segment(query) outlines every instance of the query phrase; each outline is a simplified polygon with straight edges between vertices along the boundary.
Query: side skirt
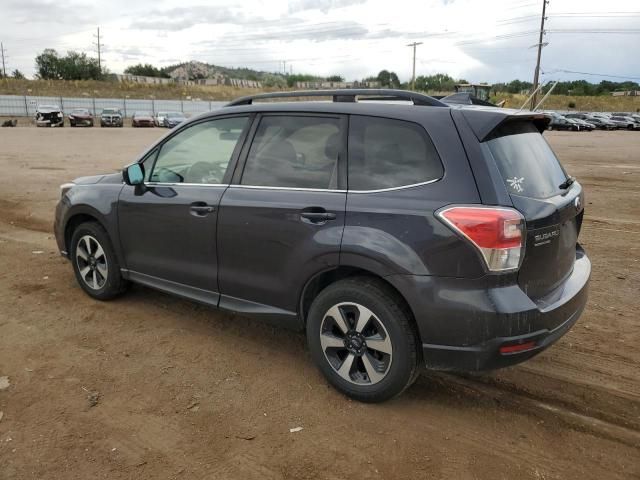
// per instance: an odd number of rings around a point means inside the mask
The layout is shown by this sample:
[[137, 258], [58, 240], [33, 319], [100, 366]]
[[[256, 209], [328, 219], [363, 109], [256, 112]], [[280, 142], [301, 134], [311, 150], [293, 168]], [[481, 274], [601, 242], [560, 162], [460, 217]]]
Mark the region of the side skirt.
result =
[[296, 331], [302, 331], [305, 327], [296, 312], [292, 312], [275, 307], [225, 295], [220, 295], [219, 293], [186, 285], [133, 271], [125, 269], [121, 269], [124, 278], [136, 283], [174, 295], [189, 299], [227, 312], [249, 317], [280, 327]]

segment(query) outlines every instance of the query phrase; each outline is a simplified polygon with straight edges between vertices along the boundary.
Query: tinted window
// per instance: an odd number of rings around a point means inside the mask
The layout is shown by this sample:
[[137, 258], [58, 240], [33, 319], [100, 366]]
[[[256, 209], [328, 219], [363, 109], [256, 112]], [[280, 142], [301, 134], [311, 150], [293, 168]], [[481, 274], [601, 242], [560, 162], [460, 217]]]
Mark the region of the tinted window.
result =
[[337, 189], [338, 170], [337, 165], [341, 144], [340, 123], [339, 118], [292, 116], [267, 116], [262, 118], [247, 158], [241, 183], [247, 185], [299, 188]]
[[402, 121], [361, 116], [353, 116], [350, 121], [348, 183], [350, 190], [374, 190], [398, 187], [439, 179], [443, 174], [443, 168], [438, 155], [431, 141], [422, 127], [416, 124]]
[[240, 136], [248, 120], [248, 117], [236, 117], [216, 120], [197, 124], [183, 130], [163, 144], [158, 155], [150, 180], [154, 182], [211, 184], [217, 184], [222, 183], [227, 167]]
[[535, 198], [546, 198], [560, 192], [559, 186], [567, 179], [566, 174], [549, 145], [533, 124], [529, 122], [518, 122], [504, 125], [497, 130], [491, 139], [485, 142], [495, 160], [509, 192], [513, 194]]

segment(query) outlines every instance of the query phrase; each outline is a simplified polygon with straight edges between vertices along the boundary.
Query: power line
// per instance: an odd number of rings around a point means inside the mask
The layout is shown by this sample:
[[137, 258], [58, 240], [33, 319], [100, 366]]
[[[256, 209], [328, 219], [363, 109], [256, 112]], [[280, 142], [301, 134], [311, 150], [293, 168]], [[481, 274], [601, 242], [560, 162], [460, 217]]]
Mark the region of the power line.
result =
[[416, 74], [415, 76], [416, 55], [416, 47], [423, 44], [423, 42], [414, 42], [405, 46], [412, 47], [413, 47], [413, 68], [412, 72], [411, 89], [414, 90], [415, 88], [415, 82]]
[[562, 69], [552, 69], [546, 73], [554, 73], [556, 72], [569, 73], [585, 75], [604, 77], [612, 78], [616, 78], [628, 80], [640, 80], [640, 76], [624, 76], [604, 74], [590, 72], [586, 72], [574, 71]]
[[93, 34], [95, 35], [93, 36], [97, 38], [97, 42], [93, 42], [93, 43], [97, 48], [98, 59], [99, 67], [100, 72], [102, 72], [101, 63], [101, 48], [105, 45], [101, 43], [100, 38], [100, 29], [101, 28], [97, 27], [97, 35]]
[[539, 35], [539, 41], [537, 45], [537, 58], [532, 89], [533, 89], [532, 97], [531, 102], [531, 111], [535, 110], [535, 106], [537, 105], [537, 92], [540, 72], [540, 68], [541, 54], [543, 46], [543, 40], [545, 32], [544, 29], [546, 7], [550, 0], [543, 0], [543, 4], [542, 9], [540, 30]]
[[5, 53], [6, 51], [4, 48], [3, 43], [0, 42], [0, 49], [2, 60], [2, 65], [3, 75], [4, 77], [8, 76], [6, 74], [5, 57]]

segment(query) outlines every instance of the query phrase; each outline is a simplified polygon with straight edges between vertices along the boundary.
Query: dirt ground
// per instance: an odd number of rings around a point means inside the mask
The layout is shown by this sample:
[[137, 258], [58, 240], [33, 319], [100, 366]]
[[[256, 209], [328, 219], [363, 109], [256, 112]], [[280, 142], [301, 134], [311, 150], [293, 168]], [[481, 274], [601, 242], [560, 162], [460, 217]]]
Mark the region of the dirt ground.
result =
[[166, 478], [171, 479], [330, 479], [360, 478], [421, 479], [640, 479], [640, 218], [640, 132], [545, 133], [566, 167], [586, 188], [586, 215], [581, 239], [594, 263], [590, 299], [585, 313], [573, 330], [550, 349], [525, 364], [492, 373], [465, 376], [426, 373], [401, 397], [381, 405], [366, 405], [348, 400], [328, 386], [311, 362], [303, 336], [138, 287], [116, 301], [102, 303], [89, 299], [76, 284], [71, 267], [57, 252], [51, 228], [59, 184], [82, 175], [115, 171], [165, 131], [158, 129], [55, 129], [13, 128], [0, 131], [0, 479]]

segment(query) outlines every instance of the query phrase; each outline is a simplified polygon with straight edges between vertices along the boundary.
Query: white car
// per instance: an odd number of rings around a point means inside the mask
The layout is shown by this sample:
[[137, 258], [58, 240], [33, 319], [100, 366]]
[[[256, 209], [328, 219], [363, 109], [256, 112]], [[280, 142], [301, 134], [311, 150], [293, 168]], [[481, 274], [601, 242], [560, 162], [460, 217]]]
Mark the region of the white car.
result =
[[165, 118], [167, 116], [167, 112], [157, 112], [154, 117], [154, 120], [155, 126], [159, 127], [163, 127]]
[[35, 118], [36, 126], [64, 127], [64, 116], [61, 108], [56, 105], [39, 105], [36, 107]]

